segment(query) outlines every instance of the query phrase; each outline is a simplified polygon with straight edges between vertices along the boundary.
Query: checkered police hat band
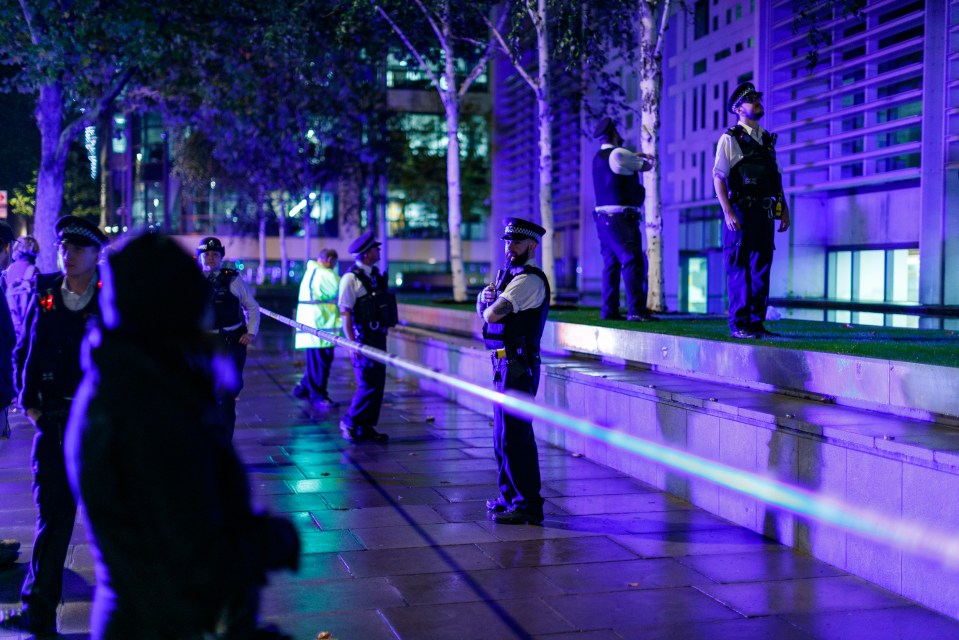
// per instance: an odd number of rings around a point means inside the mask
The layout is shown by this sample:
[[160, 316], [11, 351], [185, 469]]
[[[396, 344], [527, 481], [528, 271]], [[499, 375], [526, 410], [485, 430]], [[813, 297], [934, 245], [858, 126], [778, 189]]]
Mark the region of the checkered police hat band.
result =
[[522, 235], [534, 239], [539, 240], [539, 235], [535, 231], [510, 224], [506, 228], [505, 235], [514, 234]]
[[64, 228], [61, 232], [61, 236], [65, 236], [70, 235], [82, 237], [98, 245], [101, 244], [101, 237], [89, 229], [87, 228], [76, 225], [71, 225]]

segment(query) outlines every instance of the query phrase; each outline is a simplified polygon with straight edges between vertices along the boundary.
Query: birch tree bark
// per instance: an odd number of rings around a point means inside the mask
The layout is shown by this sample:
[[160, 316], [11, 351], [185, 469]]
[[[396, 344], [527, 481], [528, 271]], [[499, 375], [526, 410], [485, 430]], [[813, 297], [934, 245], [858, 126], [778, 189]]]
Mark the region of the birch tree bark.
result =
[[639, 7], [640, 35], [640, 71], [641, 115], [642, 131], [640, 136], [642, 151], [656, 159], [651, 170], [642, 174], [646, 191], [645, 216], [645, 231], [647, 240], [648, 282], [647, 306], [651, 311], [660, 312], [666, 311], [664, 295], [661, 180], [660, 113], [662, 98], [662, 55], [672, 0], [640, 0]]
[[541, 255], [543, 270], [550, 284], [551, 304], [555, 303], [556, 295], [555, 260], [555, 232], [552, 191], [553, 171], [552, 125], [553, 115], [550, 100], [550, 55], [547, 0], [529, 0], [523, 0], [516, 5], [531, 21], [536, 41], [536, 68], [534, 74], [527, 70], [522, 61], [523, 40], [505, 37], [500, 27], [487, 21], [499, 51], [509, 59], [518, 74], [534, 93], [537, 109], [538, 151], [538, 181], [540, 220], [545, 232], [542, 242]]
[[463, 258], [460, 159], [458, 134], [461, 106], [466, 93], [485, 68], [493, 49], [492, 40], [488, 43], [470, 72], [461, 82], [457, 81], [455, 64], [456, 60], [454, 44], [460, 37], [452, 31], [449, 0], [439, 2], [435, 11], [428, 8], [422, 0], [412, 0], [423, 16], [436, 39], [442, 59], [442, 64], [430, 62], [425, 55], [388, 11], [379, 5], [375, 5], [376, 10], [389, 24], [437, 91], [445, 112], [448, 138], [447, 163], [449, 254], [453, 285], [453, 299], [458, 302], [466, 302], [466, 278]]

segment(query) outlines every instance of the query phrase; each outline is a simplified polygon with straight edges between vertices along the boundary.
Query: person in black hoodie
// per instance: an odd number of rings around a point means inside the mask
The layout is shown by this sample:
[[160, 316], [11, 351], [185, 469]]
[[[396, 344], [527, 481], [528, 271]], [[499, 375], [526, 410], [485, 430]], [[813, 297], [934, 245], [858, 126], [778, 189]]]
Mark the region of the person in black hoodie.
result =
[[245, 470], [222, 426], [215, 387], [215, 368], [230, 365], [225, 356], [215, 356], [213, 341], [202, 329], [209, 299], [209, 285], [194, 260], [170, 238], [144, 234], [111, 255], [103, 273], [102, 328], [91, 332], [84, 356], [84, 372], [67, 429], [65, 446], [69, 480], [83, 507], [96, 563], [96, 587], [91, 617], [91, 636], [96, 640], [130, 639], [147, 640], [212, 637], [234, 640], [283, 637], [257, 628], [259, 593], [269, 571], [281, 568], [297, 569], [300, 547], [298, 533], [288, 520], [254, 512]]

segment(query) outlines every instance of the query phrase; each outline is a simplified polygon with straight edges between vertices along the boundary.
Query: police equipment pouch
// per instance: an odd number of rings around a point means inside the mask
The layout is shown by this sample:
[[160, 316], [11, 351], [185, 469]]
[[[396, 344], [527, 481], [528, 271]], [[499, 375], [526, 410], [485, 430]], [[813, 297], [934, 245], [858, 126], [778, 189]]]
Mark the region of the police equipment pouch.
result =
[[367, 294], [357, 299], [353, 310], [355, 322], [374, 331], [388, 329], [394, 327], [398, 324], [398, 315], [396, 297], [384, 287], [376, 287], [369, 275], [355, 269], [354, 274], [367, 290]]

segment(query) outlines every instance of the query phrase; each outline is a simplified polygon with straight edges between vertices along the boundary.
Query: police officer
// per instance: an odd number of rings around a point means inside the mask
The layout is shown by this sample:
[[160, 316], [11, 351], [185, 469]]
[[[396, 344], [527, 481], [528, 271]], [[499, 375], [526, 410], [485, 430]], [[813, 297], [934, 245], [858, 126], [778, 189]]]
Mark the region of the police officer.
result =
[[259, 324], [259, 305], [237, 270], [222, 267], [226, 249], [217, 237], [206, 237], [197, 245], [196, 254], [199, 265], [211, 284], [211, 300], [213, 315], [213, 329], [234, 366], [235, 379], [231, 381], [219, 381], [221, 387], [218, 391], [218, 405], [221, 412], [222, 422], [228, 435], [232, 440], [236, 418], [236, 400], [243, 386], [242, 374], [247, 354], [247, 347], [255, 338]]
[[[495, 391], [515, 390], [535, 396], [539, 385], [540, 369], [540, 343], [549, 308], [550, 288], [546, 276], [533, 262], [534, 252], [545, 231], [541, 226], [520, 218], [507, 218], [503, 237], [508, 264], [495, 283], [485, 288], [477, 298], [477, 311], [485, 321], [483, 332], [487, 348], [491, 351]], [[504, 411], [497, 405], [494, 409], [494, 450], [497, 464], [499, 495], [485, 503], [496, 522], [507, 524], [539, 524], [544, 519], [538, 453], [531, 421]]]
[[72, 216], [64, 216], [56, 222], [60, 273], [38, 275], [37, 290], [27, 316], [23, 338], [17, 346], [17, 363], [23, 367], [20, 403], [26, 415], [37, 428], [33, 444], [34, 497], [38, 511], [37, 529], [30, 566], [21, 590], [22, 607], [19, 612], [5, 614], [0, 626], [25, 630], [37, 634], [56, 633], [56, 611], [62, 595], [63, 568], [76, 517], [76, 504], [68, 483], [64, 462], [63, 436], [73, 397], [82, 376], [79, 350], [89, 322], [99, 316], [99, 282], [98, 261], [101, 250], [109, 240], [92, 222]]
[[728, 110], [739, 116], [739, 123], [721, 135], [717, 148], [713, 171], [714, 187], [724, 214], [723, 247], [726, 267], [729, 304], [728, 321], [732, 337], [739, 339], [755, 339], [777, 335], [764, 327], [768, 302], [770, 271], [773, 257], [775, 220], [779, 219], [778, 232], [784, 232], [791, 226], [788, 207], [783, 196], [782, 179], [774, 148], [776, 136], [760, 128], [759, 121], [764, 114], [761, 94], [750, 81], [739, 85], [729, 98]]
[[[396, 324], [396, 299], [387, 289], [387, 282], [376, 266], [381, 254], [380, 243], [375, 240], [372, 231], [358, 237], [348, 248], [355, 257], [355, 263], [340, 281], [338, 302], [345, 336], [351, 340], [382, 350], [386, 347], [388, 329]], [[386, 442], [389, 435], [378, 432], [375, 427], [378, 422], [385, 389], [386, 366], [354, 351], [351, 355], [357, 388], [350, 406], [339, 425], [343, 438], [352, 442]]]
[[593, 215], [597, 230], [603, 262], [601, 319], [622, 320], [619, 309], [620, 274], [626, 287], [627, 321], [638, 322], [657, 320], [647, 310], [648, 270], [642, 244], [643, 207], [646, 193], [639, 173], [652, 169], [652, 157], [632, 152], [622, 147], [623, 140], [610, 118], [604, 117], [599, 121], [593, 136], [603, 142], [593, 161], [593, 174], [596, 205]]

